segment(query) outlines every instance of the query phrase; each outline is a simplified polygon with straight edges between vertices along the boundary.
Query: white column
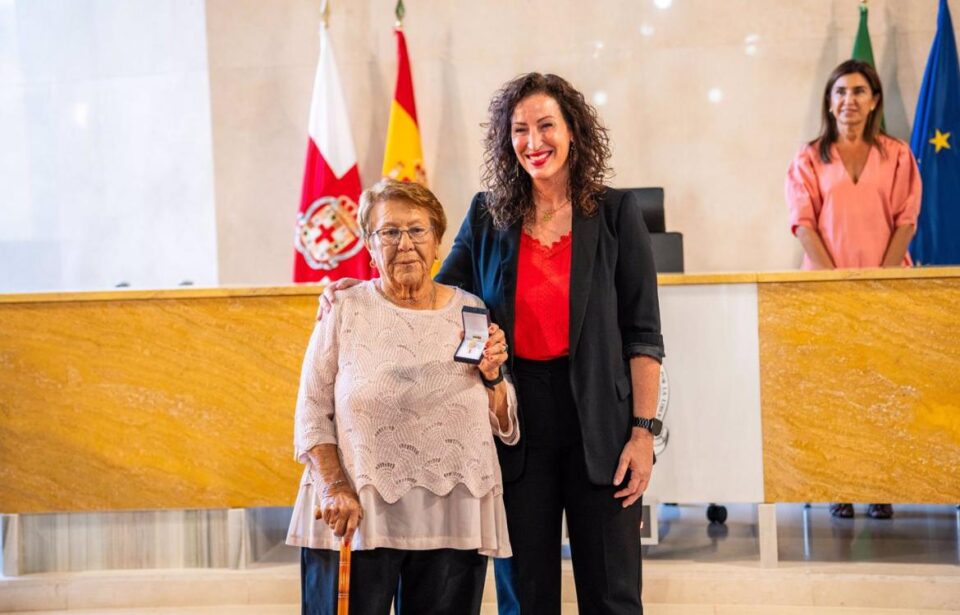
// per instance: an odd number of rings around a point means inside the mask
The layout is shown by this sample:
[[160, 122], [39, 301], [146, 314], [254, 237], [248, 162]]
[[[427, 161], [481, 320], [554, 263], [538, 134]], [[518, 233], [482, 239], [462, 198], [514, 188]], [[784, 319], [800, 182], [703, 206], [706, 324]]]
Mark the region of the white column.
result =
[[765, 568], [773, 568], [778, 566], [778, 549], [776, 515], [776, 504], [758, 504], [758, 530], [760, 546], [760, 554], [761, 566]]
[[19, 515], [0, 515], [0, 541], [2, 541], [2, 572], [3, 576], [10, 577], [19, 576], [20, 572], [19, 561], [20, 544], [19, 535]]

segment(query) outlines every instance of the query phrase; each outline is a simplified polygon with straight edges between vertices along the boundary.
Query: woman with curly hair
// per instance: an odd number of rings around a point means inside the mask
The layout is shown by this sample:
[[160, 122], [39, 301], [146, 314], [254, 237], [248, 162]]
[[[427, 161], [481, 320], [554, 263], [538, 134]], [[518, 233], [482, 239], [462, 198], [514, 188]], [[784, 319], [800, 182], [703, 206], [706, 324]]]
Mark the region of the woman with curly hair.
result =
[[[513, 559], [495, 561], [500, 613], [559, 614], [561, 605], [561, 526], [565, 511], [580, 613], [641, 614], [640, 499], [651, 477], [654, 436], [661, 426], [655, 418], [660, 365], [663, 355], [656, 277], [650, 238], [634, 194], [605, 187], [610, 153], [607, 134], [593, 109], [570, 83], [553, 74], [528, 73], [508, 82], [494, 96], [489, 107], [483, 177], [486, 190], [476, 195], [436, 280], [480, 296], [501, 328], [512, 351], [507, 363], [518, 394], [519, 443], [511, 447], [497, 445], [504, 484], [504, 495]], [[324, 295], [330, 301], [340, 282]]]
[[650, 239], [634, 195], [604, 186], [610, 153], [607, 134], [593, 109], [572, 85], [557, 75], [532, 73], [513, 79], [494, 95], [489, 107], [483, 177], [487, 191], [477, 194], [437, 279], [481, 296], [502, 328], [512, 349], [510, 364], [519, 399], [520, 442], [514, 448], [499, 446], [508, 522], [514, 557], [498, 565], [498, 590], [515, 595], [521, 613], [560, 613], [560, 544], [562, 513], [566, 514], [579, 608], [582, 613], [641, 613], [640, 498], [651, 477], [659, 369], [663, 354], [656, 277]]

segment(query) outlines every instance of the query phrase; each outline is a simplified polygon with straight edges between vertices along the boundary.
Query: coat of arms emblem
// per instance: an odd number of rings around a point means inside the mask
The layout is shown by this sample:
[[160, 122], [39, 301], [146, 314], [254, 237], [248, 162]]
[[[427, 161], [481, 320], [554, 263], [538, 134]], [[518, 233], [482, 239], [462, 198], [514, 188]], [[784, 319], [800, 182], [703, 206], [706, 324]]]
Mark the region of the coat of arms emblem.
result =
[[356, 218], [357, 204], [346, 196], [333, 197], [325, 196], [314, 201], [306, 210], [299, 214], [296, 226], [295, 247], [303, 256], [306, 263], [313, 269], [330, 270], [336, 268], [339, 263], [357, 254], [363, 247], [359, 225]]

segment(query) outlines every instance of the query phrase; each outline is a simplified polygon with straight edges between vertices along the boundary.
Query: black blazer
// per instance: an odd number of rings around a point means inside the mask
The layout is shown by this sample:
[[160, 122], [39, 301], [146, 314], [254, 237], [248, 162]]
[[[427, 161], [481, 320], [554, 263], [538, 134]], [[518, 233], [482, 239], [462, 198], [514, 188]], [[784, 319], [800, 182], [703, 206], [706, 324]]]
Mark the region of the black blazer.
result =
[[[571, 385], [580, 422], [589, 478], [597, 485], [610, 485], [623, 447], [630, 435], [632, 410], [629, 358], [641, 354], [663, 359], [656, 276], [650, 237], [643, 220], [640, 206], [632, 192], [608, 189], [598, 199], [598, 212], [587, 218], [574, 208], [572, 227], [572, 256], [570, 280], [570, 334], [569, 349]], [[485, 206], [485, 193], [476, 194], [450, 252], [436, 277], [441, 283], [458, 286], [480, 297], [491, 311], [491, 319], [505, 331], [508, 344], [513, 345], [517, 268], [521, 228], [519, 221], [503, 231], [495, 228]], [[519, 409], [520, 441], [515, 447], [504, 446], [497, 440], [503, 476], [505, 481], [515, 480], [523, 471], [525, 457], [523, 407]]]

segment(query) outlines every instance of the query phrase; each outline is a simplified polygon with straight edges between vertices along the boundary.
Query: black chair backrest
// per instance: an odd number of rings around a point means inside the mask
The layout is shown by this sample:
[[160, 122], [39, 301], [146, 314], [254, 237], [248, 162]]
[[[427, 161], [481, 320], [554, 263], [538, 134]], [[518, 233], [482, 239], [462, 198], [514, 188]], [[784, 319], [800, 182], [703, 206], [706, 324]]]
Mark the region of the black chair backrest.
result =
[[643, 214], [643, 218], [650, 233], [665, 233], [664, 192], [663, 187], [647, 187], [645, 188], [629, 188], [628, 190], [636, 195], [640, 203]]
[[681, 233], [673, 232], [651, 234], [652, 249], [657, 273], [684, 273], [683, 245], [683, 237]]

